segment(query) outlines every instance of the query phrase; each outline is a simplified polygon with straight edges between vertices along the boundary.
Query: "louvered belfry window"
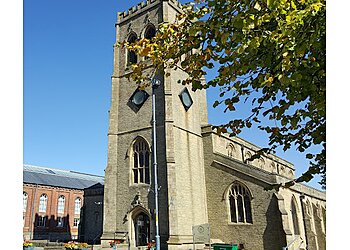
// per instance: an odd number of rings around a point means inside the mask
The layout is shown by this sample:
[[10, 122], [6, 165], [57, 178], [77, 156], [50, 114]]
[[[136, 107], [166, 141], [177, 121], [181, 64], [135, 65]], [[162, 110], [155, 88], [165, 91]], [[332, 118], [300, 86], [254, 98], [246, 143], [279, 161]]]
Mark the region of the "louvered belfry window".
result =
[[[136, 64], [137, 62], [137, 56], [136, 52], [132, 50], [128, 50], [127, 53], [127, 63], [132, 64]], [[129, 36], [128, 41], [129, 43], [133, 43], [136, 42], [137, 38], [136, 34], [133, 33]]]
[[133, 163], [132, 169], [133, 181], [134, 184], [144, 183], [149, 184], [150, 182], [150, 174], [149, 170], [150, 160], [150, 151], [148, 145], [148, 144], [144, 139], [140, 138], [138, 138], [133, 145], [133, 159], [132, 163]]

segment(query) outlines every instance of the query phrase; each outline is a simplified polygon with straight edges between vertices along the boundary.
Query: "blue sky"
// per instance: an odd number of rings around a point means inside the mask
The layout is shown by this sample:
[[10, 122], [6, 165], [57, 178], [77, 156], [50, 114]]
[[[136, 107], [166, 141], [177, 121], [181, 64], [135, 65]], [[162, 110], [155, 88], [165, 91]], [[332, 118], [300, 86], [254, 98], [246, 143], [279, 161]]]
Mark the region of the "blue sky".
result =
[[[53, 168], [66, 169], [101, 175], [106, 166], [107, 155], [108, 110], [110, 105], [111, 83], [111, 77], [113, 65], [113, 46], [115, 39], [116, 12], [126, 10], [139, 2], [134, 0], [127, 1], [107, 0], [100, 1], [94, 0], [28, 0], [23, 2], [23, 99], [23, 163]], [[212, 104], [217, 96], [217, 90], [210, 88], [207, 93], [209, 113], [209, 122], [213, 124], [220, 124], [231, 118], [233, 114], [224, 114], [219, 110], [212, 108]], [[277, 155], [295, 164], [297, 176], [307, 169], [308, 163], [304, 156], [294, 150], [283, 152], [279, 150]], [[259, 146], [267, 146], [268, 136], [255, 129], [242, 131], [241, 137]], [[319, 188], [317, 178], [308, 184]], [[247, 107], [242, 107], [240, 113], [248, 111]]]

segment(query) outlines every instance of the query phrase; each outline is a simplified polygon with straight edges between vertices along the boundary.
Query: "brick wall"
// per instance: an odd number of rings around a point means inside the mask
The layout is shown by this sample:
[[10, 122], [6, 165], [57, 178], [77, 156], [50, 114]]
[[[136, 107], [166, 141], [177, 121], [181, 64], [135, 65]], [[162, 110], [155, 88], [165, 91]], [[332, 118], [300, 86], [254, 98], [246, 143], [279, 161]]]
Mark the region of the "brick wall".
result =
[[[73, 226], [74, 218], [80, 218], [80, 215], [74, 215], [74, 205], [75, 199], [79, 197], [81, 200], [81, 204], [83, 207], [83, 191], [81, 190], [70, 189], [54, 187], [29, 184], [24, 184], [23, 189], [28, 195], [27, 205], [26, 209], [23, 213], [24, 218], [23, 237], [26, 239], [44, 239], [53, 241], [70, 239], [78, 236], [78, 228]], [[39, 203], [41, 194], [47, 194], [47, 208], [45, 213], [39, 212]], [[58, 197], [61, 195], [65, 196], [65, 208], [63, 214], [57, 214]], [[45, 228], [37, 226], [39, 216], [42, 216], [46, 218]], [[64, 217], [64, 227], [57, 227], [57, 217]]]

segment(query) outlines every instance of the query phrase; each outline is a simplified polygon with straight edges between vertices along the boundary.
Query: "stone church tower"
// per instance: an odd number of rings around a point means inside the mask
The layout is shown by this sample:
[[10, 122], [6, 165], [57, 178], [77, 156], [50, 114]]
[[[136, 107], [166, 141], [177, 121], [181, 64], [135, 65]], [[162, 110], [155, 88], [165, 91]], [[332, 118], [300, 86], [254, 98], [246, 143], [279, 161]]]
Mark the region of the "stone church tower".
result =
[[[162, 83], [154, 90], [156, 97], [157, 150], [159, 197], [159, 226], [161, 249], [193, 249], [192, 226], [209, 223], [211, 242], [218, 243], [234, 243], [247, 250], [278, 250], [287, 248], [291, 250], [326, 250], [326, 193], [299, 183], [287, 188], [282, 188], [278, 191], [265, 191], [265, 187], [272, 184], [286, 183], [296, 178], [293, 164], [275, 155], [265, 155], [252, 161], [248, 160], [261, 148], [238, 137], [230, 137], [226, 134], [216, 135], [208, 123], [205, 91], [191, 92], [191, 86], [184, 86], [176, 83], [187, 76], [181, 71], [172, 71], [169, 77], [159, 74], [153, 76]], [[130, 65], [142, 61], [151, 63], [149, 59], [140, 57], [125, 48], [114, 45], [114, 66], [112, 78], [112, 93], [109, 122], [108, 141], [108, 163], [105, 171], [103, 233], [101, 237], [102, 247], [109, 247], [108, 242], [115, 239], [121, 241], [120, 249], [143, 249], [156, 235], [156, 219], [155, 206], [152, 129], [152, 87], [140, 90], [135, 82], [129, 81], [127, 77], [131, 72]], [[174, 22], [176, 14], [180, 13], [180, 4], [175, 0], [147, 0], [118, 15], [116, 26], [116, 44], [126, 40], [131, 42], [141, 38], [153, 38], [160, 22]], [[197, 244], [196, 249], [203, 249], [204, 245]]]
[[[147, 62], [147, 58], [140, 58], [125, 48], [114, 46], [114, 68], [112, 78], [112, 95], [109, 121], [108, 144], [108, 163], [105, 172], [104, 209], [104, 220], [102, 240], [102, 244], [106, 245], [112, 239], [119, 239], [126, 242], [130, 242], [131, 247], [143, 246], [155, 238], [155, 209], [152, 146], [152, 101], [150, 97], [152, 91], [151, 87], [139, 91], [136, 84], [125, 77], [130, 73], [130, 64], [143, 60]], [[157, 152], [159, 196], [159, 226], [162, 249], [180, 248], [186, 244], [192, 244], [192, 226], [201, 224], [208, 223], [206, 190], [204, 166], [203, 143], [201, 132], [201, 126], [207, 124], [207, 112], [205, 91], [191, 92], [191, 86], [178, 85], [177, 81], [185, 77], [183, 72], [173, 71], [170, 77], [156, 76], [162, 83], [155, 91], [156, 96]], [[147, 0], [122, 13], [118, 13], [118, 20], [116, 24], [116, 43], [126, 40], [130, 41], [154, 36], [160, 22], [174, 22], [176, 14], [180, 13], [179, 3], [175, 0]]]

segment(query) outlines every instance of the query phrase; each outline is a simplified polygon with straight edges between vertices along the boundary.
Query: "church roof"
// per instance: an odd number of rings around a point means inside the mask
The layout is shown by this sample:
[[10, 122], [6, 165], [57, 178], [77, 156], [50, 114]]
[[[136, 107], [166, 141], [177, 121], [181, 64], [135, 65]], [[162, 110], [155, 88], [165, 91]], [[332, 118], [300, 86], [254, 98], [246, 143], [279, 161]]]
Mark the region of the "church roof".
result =
[[23, 183], [35, 184], [42, 185], [60, 187], [70, 188], [75, 189], [82, 189], [90, 187], [98, 183], [104, 184], [104, 177], [90, 174], [83, 173], [67, 170], [62, 170], [43, 167], [28, 165], [23, 165]]

